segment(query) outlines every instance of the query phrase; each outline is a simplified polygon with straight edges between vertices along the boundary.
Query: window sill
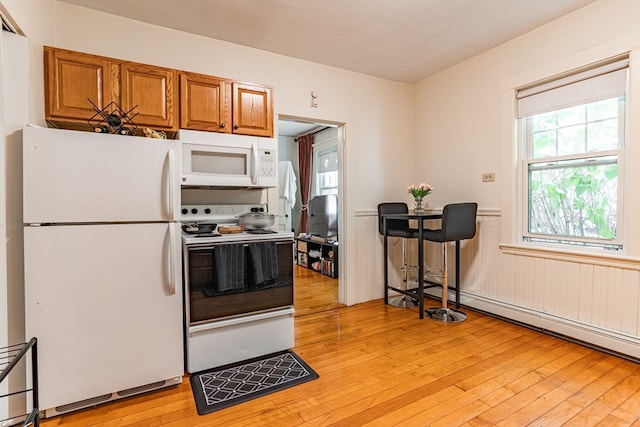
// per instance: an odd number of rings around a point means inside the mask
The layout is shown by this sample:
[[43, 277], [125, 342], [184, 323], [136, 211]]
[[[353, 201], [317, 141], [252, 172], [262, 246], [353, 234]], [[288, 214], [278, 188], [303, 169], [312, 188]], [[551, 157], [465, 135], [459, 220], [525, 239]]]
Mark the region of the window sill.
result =
[[499, 247], [504, 254], [520, 256], [524, 256], [563, 261], [611, 267], [640, 271], [640, 258], [629, 257], [613, 253], [597, 252], [585, 252], [531, 245], [517, 244], [500, 244]]

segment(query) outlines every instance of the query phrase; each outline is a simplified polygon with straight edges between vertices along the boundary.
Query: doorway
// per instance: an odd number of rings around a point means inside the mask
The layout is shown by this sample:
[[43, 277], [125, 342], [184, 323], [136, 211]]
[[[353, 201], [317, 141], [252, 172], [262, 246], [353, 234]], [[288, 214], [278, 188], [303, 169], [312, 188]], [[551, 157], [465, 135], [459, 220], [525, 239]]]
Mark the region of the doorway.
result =
[[[304, 135], [313, 134], [313, 150], [310, 175], [311, 179], [308, 198], [309, 206], [322, 206], [318, 203], [322, 198], [330, 197], [337, 200], [337, 236], [332, 232], [329, 236], [317, 235], [312, 236], [319, 239], [324, 238], [330, 242], [335, 241], [343, 247], [344, 243], [340, 241], [340, 227], [343, 222], [339, 213], [342, 209], [341, 186], [343, 139], [343, 124], [310, 118], [279, 115], [278, 123], [278, 155], [281, 169], [290, 167], [282, 164], [288, 162], [295, 179], [295, 194], [283, 194], [282, 185], [279, 186], [279, 224], [286, 224], [287, 231], [293, 231], [298, 238], [302, 232], [301, 227], [301, 217], [306, 214], [309, 219], [309, 213], [303, 205], [300, 190], [301, 186], [297, 139]], [[340, 295], [346, 294], [338, 277], [343, 276], [339, 267], [336, 278], [331, 278], [321, 272], [320, 264], [312, 263], [300, 263], [296, 258], [296, 272], [301, 292], [310, 287], [315, 287], [314, 292], [304, 294], [304, 303], [300, 313], [307, 314], [332, 309], [339, 305]], [[342, 249], [337, 254], [337, 264], [341, 265], [341, 259], [345, 259]], [[282, 173], [280, 179], [282, 184]]]

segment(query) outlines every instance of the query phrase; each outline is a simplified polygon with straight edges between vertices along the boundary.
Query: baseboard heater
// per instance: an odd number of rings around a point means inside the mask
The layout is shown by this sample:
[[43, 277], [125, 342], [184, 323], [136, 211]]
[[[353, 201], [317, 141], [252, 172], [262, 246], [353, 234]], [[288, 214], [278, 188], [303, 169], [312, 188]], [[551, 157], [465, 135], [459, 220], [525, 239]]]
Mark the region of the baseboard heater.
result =
[[[465, 308], [540, 332], [635, 362], [640, 364], [640, 339], [626, 335], [544, 313], [465, 292], [460, 290], [460, 306]], [[425, 295], [436, 300], [441, 300], [441, 291], [437, 289], [425, 289]], [[448, 301], [453, 304], [456, 298], [452, 297]]]

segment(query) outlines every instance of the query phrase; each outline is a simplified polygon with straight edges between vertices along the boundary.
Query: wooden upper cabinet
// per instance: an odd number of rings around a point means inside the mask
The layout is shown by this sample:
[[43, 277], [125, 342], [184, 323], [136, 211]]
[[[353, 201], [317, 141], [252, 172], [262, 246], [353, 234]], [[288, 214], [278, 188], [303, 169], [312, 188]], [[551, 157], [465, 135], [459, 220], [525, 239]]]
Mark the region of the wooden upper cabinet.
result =
[[105, 108], [111, 102], [118, 98], [113, 85], [113, 75], [118, 73], [118, 65], [107, 58], [76, 52], [53, 48], [44, 46], [45, 95], [45, 112], [47, 120], [58, 121], [85, 122], [97, 113], [88, 100], [90, 99], [99, 109]]
[[226, 80], [211, 76], [193, 73], [184, 72], [180, 74], [180, 128], [187, 129], [230, 133], [232, 129], [231, 122], [231, 84]]
[[[46, 119], [63, 127], [75, 127], [79, 124], [87, 124], [88, 119], [94, 117], [100, 120], [88, 98], [100, 109], [108, 107], [111, 102], [115, 102], [123, 111], [127, 112], [136, 126], [167, 130], [178, 130], [177, 70], [158, 67], [45, 46], [44, 51], [45, 79], [45, 113]], [[114, 111], [112, 105], [107, 111]]]
[[186, 72], [160, 67], [45, 46], [44, 51], [45, 79], [45, 109], [46, 119], [60, 127], [69, 127], [90, 130], [87, 121], [91, 118], [100, 119], [89, 100], [101, 110], [107, 107], [114, 101], [138, 128], [147, 127], [174, 132], [180, 128], [258, 136], [273, 137], [273, 104], [271, 87], [247, 83], [233, 82], [228, 79], [201, 74]]
[[233, 103], [233, 133], [251, 135], [273, 137], [273, 118], [272, 89], [266, 86], [235, 82], [232, 83]]
[[177, 70], [129, 62], [122, 62], [120, 66], [120, 107], [126, 112], [132, 111], [129, 116], [133, 116], [133, 121], [138, 127], [142, 125], [154, 128], [177, 130], [178, 126], [177, 113]]

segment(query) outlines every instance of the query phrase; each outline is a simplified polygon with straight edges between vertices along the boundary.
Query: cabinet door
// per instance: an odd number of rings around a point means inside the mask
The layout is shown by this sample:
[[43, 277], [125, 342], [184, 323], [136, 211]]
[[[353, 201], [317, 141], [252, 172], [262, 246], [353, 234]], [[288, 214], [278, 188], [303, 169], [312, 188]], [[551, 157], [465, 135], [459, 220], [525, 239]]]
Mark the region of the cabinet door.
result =
[[190, 73], [180, 73], [180, 128], [185, 129], [231, 133], [231, 128], [231, 90], [229, 82], [212, 76]]
[[121, 65], [120, 74], [121, 93], [120, 100], [122, 109], [126, 112], [132, 110], [133, 121], [138, 127], [143, 126], [173, 130], [177, 130], [177, 74], [176, 70], [125, 61]]
[[96, 113], [88, 99], [101, 109], [117, 98], [112, 83], [114, 74], [118, 74], [118, 65], [107, 58], [76, 52], [53, 48], [45, 46], [44, 51], [45, 83], [45, 113], [47, 120], [60, 120], [80, 122], [85, 122]]
[[273, 120], [272, 89], [265, 86], [233, 82], [233, 133], [249, 135], [273, 137]]

